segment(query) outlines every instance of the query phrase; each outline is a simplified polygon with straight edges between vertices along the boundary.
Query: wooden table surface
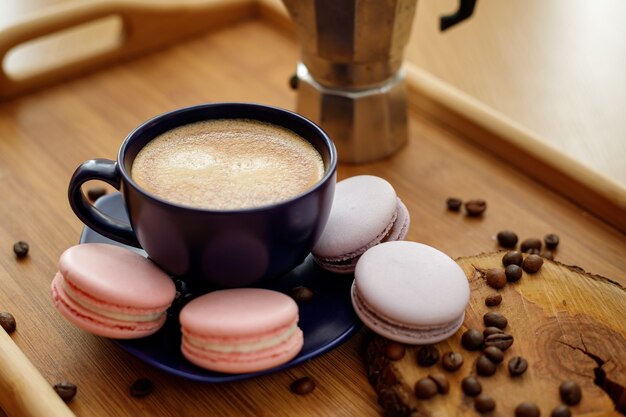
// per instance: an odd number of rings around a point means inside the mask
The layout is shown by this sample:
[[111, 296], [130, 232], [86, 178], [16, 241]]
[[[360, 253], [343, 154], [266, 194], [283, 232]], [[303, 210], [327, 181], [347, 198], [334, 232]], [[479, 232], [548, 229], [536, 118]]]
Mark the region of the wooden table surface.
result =
[[[67, 205], [67, 183], [74, 169], [84, 160], [96, 157], [115, 158], [119, 144], [130, 130], [151, 116], [178, 107], [212, 101], [250, 101], [295, 109], [295, 94], [286, 86], [298, 57], [298, 48], [293, 36], [260, 18], [252, 17], [169, 48], [98, 72], [0, 103], [0, 249], [0, 309], [15, 314], [18, 329], [11, 338], [51, 384], [68, 379], [79, 386], [78, 396], [69, 404], [76, 416], [197, 416], [206, 415], [261, 416], [374, 416], [380, 413], [374, 392], [368, 383], [360, 353], [363, 331], [333, 351], [288, 371], [231, 384], [208, 385], [173, 377], [145, 364], [104, 338], [94, 337], [69, 325], [53, 308], [49, 288], [61, 252], [78, 241], [82, 226]], [[556, 233], [562, 238], [555, 258], [626, 285], [626, 236], [554, 192], [548, 190], [502, 160], [468, 142], [464, 137], [416, 112], [410, 112], [410, 143], [395, 156], [372, 164], [339, 166], [339, 179], [358, 174], [376, 174], [392, 182], [413, 217], [408, 239], [430, 244], [457, 258], [497, 249], [494, 235], [501, 229], [512, 229], [524, 238]], [[445, 199], [450, 196], [485, 199], [489, 206], [483, 218], [475, 219], [445, 210]], [[144, 398], [132, 398], [127, 387], [140, 376], [152, 379], [156, 386], [154, 393]], [[310, 376], [318, 382], [315, 392], [299, 397], [289, 391], [289, 383], [302, 376]], [[28, 241], [31, 248], [28, 258], [18, 261], [10, 248], [18, 240]]]

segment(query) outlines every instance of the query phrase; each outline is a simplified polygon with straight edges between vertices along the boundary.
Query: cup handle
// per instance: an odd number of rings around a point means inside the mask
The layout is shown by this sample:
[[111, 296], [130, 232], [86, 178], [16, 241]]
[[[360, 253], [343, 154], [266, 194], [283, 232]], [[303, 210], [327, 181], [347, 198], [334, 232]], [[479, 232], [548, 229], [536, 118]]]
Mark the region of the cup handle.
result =
[[98, 233], [108, 238], [124, 244], [136, 247], [141, 247], [130, 224], [116, 219], [104, 213], [91, 204], [82, 191], [81, 186], [86, 182], [90, 180], [98, 180], [106, 182], [118, 190], [121, 188], [121, 176], [119, 172], [117, 162], [105, 159], [94, 159], [85, 162], [78, 167], [70, 180], [68, 191], [68, 197], [71, 208], [79, 219], [86, 225]]

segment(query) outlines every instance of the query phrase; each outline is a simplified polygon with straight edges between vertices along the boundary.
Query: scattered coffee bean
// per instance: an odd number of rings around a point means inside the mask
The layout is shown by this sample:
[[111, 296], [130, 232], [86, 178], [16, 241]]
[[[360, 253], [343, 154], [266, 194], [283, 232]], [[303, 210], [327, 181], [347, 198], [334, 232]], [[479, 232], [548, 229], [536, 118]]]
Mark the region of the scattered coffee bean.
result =
[[507, 248], [514, 248], [518, 241], [518, 236], [513, 232], [509, 230], [505, 230], [498, 232], [497, 237], [498, 242], [502, 247]]
[[505, 273], [502, 268], [490, 268], [485, 271], [486, 284], [495, 289], [501, 289], [505, 287], [507, 281]]
[[558, 235], [552, 233], [550, 234], [549, 234], [544, 237], [544, 241], [546, 248], [551, 249], [555, 249], [558, 245], [560, 240]]
[[500, 329], [506, 328], [508, 324], [507, 318], [503, 315], [499, 313], [495, 312], [489, 312], [483, 315], [483, 321], [486, 327], [496, 327]]
[[486, 201], [479, 199], [474, 199], [466, 202], [464, 206], [467, 214], [472, 217], [477, 217], [482, 215], [485, 211], [487, 206]]
[[522, 265], [523, 259], [523, 255], [518, 251], [509, 251], [502, 257], [502, 262], [505, 267], [509, 265], [514, 264], [520, 266]]
[[444, 353], [442, 357], [441, 362], [443, 369], [450, 372], [453, 372], [459, 369], [463, 365], [464, 361], [463, 357], [460, 353], [456, 352], [449, 351]]
[[311, 378], [307, 376], [294, 380], [290, 385], [290, 391], [296, 394], [301, 395], [305, 395], [311, 393], [316, 387], [315, 381]]
[[87, 193], [87, 197], [91, 202], [95, 202], [97, 199], [103, 196], [107, 193], [107, 190], [103, 187], [93, 187], [88, 189]]
[[552, 251], [549, 250], [545, 250], [541, 252], [540, 255], [542, 258], [550, 260], [554, 260], [554, 255]]
[[491, 307], [500, 305], [500, 304], [502, 300], [502, 295], [498, 294], [491, 294], [485, 298], [485, 305]]
[[480, 383], [476, 377], [470, 375], [464, 378], [461, 383], [461, 386], [464, 393], [469, 396], [475, 396], [479, 395], [482, 391], [482, 387]]
[[561, 404], [561, 405], [556, 406], [552, 411], [550, 416], [553, 417], [571, 417], [571, 412], [567, 406]]
[[440, 357], [439, 351], [437, 349], [434, 345], [424, 345], [419, 348], [417, 352], [417, 364], [423, 367], [428, 367], [432, 366], [437, 363]]
[[29, 251], [29, 244], [23, 241], [19, 241], [13, 244], [13, 250], [17, 258], [23, 258], [27, 256]]
[[476, 329], [471, 328], [467, 330], [462, 334], [461, 341], [462, 346], [466, 349], [472, 351], [480, 350], [482, 347], [485, 339], [482, 333]]
[[313, 291], [307, 287], [303, 286], [298, 286], [293, 288], [290, 292], [291, 297], [298, 303], [311, 301], [313, 299], [314, 295]]
[[491, 327], [486, 327], [483, 331], [483, 335], [485, 338], [492, 334], [500, 334], [504, 333], [503, 330], [493, 326], [489, 326]]
[[497, 368], [497, 364], [493, 362], [485, 355], [480, 355], [476, 363], [476, 370], [479, 375], [486, 376], [490, 376], [495, 373]]
[[486, 413], [490, 412], [494, 410], [496, 405], [494, 400], [492, 397], [485, 394], [481, 394], [476, 396], [474, 400], [474, 406], [475, 410], [481, 413]]
[[527, 252], [531, 249], [535, 249], [540, 250], [542, 247], [542, 241], [536, 238], [528, 238], [521, 242], [520, 246], [521, 252]]
[[423, 399], [429, 399], [433, 397], [437, 394], [438, 390], [437, 386], [434, 380], [430, 378], [426, 377], [421, 379], [417, 381], [414, 388], [415, 394], [418, 398]]
[[446, 200], [447, 209], [451, 211], [459, 211], [462, 205], [462, 200], [458, 198], [452, 197], [451, 197]]
[[53, 388], [54, 390], [64, 402], [68, 402], [72, 400], [75, 396], [77, 392], [77, 386], [74, 384], [66, 381], [62, 381], [54, 385]]
[[396, 361], [401, 359], [405, 356], [406, 348], [404, 344], [398, 342], [392, 341], [388, 341], [385, 348], [385, 356], [392, 361]]
[[484, 343], [485, 347], [494, 346], [498, 348], [503, 351], [509, 348], [513, 343], [514, 339], [512, 335], [505, 333], [495, 333], [497, 334], [492, 334], [486, 337]]
[[154, 383], [150, 379], [146, 378], [139, 378], [132, 383], [129, 389], [130, 395], [133, 397], [144, 397], [152, 393], [154, 389]]
[[559, 387], [559, 391], [561, 399], [565, 404], [570, 405], [576, 405], [581, 401], [582, 397], [582, 392], [580, 387], [575, 381], [570, 380], [562, 382]]
[[494, 346], [488, 346], [483, 350], [483, 354], [487, 357], [493, 362], [497, 364], [502, 362], [504, 358], [504, 352], [498, 348]]
[[540, 411], [539, 407], [535, 404], [530, 402], [521, 402], [515, 409], [515, 417], [540, 417]]
[[437, 390], [439, 394], [446, 394], [450, 391], [450, 386], [449, 382], [447, 378], [444, 374], [440, 373], [434, 373], [429, 375], [428, 374], [428, 378], [432, 379], [435, 383], [437, 387]]
[[523, 274], [523, 271], [521, 267], [515, 264], [509, 264], [505, 269], [505, 275], [508, 283], [509, 282], [515, 282], [520, 280]]
[[538, 255], [540, 255], [540, 249], [532, 248], [530, 248], [527, 252], [527, 254]]
[[522, 268], [525, 272], [530, 273], [536, 273], [540, 269], [543, 264], [543, 259], [539, 255], [531, 254], [524, 259], [522, 264]]
[[514, 377], [522, 375], [526, 371], [528, 367], [528, 362], [522, 357], [518, 356], [514, 356], [509, 360], [508, 365], [508, 370], [510, 375]]
[[16, 321], [14, 317], [11, 313], [7, 312], [0, 312], [0, 326], [9, 334], [13, 333], [16, 329]]
[[296, 90], [298, 88], [299, 84], [299, 77], [296, 75], [298, 74], [294, 74], [289, 77], [289, 82], [288, 80], [289, 86], [292, 90]]

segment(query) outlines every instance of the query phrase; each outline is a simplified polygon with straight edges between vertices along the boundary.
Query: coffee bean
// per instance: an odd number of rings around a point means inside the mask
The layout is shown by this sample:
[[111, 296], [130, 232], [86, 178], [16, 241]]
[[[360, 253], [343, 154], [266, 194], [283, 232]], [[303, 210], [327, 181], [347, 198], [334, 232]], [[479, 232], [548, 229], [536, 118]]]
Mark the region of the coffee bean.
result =
[[103, 196], [107, 193], [107, 190], [103, 187], [98, 187], [93, 187], [87, 190], [87, 197], [91, 202], [95, 202], [98, 199]]
[[301, 395], [305, 395], [311, 393], [316, 387], [315, 381], [311, 378], [307, 376], [294, 380], [290, 385], [290, 391], [296, 394]]
[[556, 406], [552, 411], [550, 416], [553, 417], [571, 417], [571, 412], [567, 406], [561, 404], [561, 405]]
[[541, 252], [540, 249], [535, 248], [531, 248], [525, 253], [535, 255], [540, 255]]
[[494, 346], [504, 351], [510, 347], [513, 343], [513, 336], [509, 334], [505, 333], [500, 333], [498, 334], [492, 334], [486, 337], [484, 343], [486, 347], [490, 346]]
[[540, 255], [542, 258], [550, 260], [554, 260], [554, 255], [552, 251], [549, 250], [545, 250], [541, 252]]
[[521, 267], [515, 264], [510, 264], [512, 265], [508, 265], [505, 269], [505, 274], [507, 282], [516, 282], [520, 280], [523, 274], [523, 271]]
[[444, 374], [440, 373], [434, 373], [428, 375], [428, 378], [432, 379], [435, 383], [437, 387], [437, 390], [439, 394], [446, 394], [450, 391], [450, 386], [449, 382], [447, 378]]
[[14, 317], [11, 313], [7, 312], [0, 312], [0, 326], [9, 334], [13, 333], [16, 329], [16, 321]]
[[130, 395], [133, 397], [144, 397], [152, 393], [154, 389], [154, 383], [150, 379], [146, 378], [139, 378], [132, 383], [129, 389]]
[[462, 346], [466, 349], [472, 351], [480, 350], [482, 348], [484, 341], [484, 337], [482, 333], [476, 329], [471, 328], [467, 330], [462, 334], [461, 341]]
[[485, 298], [485, 305], [490, 307], [497, 306], [501, 303], [502, 299], [502, 295], [498, 294], [491, 294]]
[[486, 327], [483, 331], [483, 335], [485, 338], [492, 334], [500, 334], [504, 333], [503, 330], [493, 326], [489, 326], [491, 327]]
[[299, 84], [299, 78], [296, 73], [289, 77], [289, 86], [292, 90], [296, 90], [298, 88]]
[[543, 259], [539, 255], [531, 254], [524, 259], [522, 264], [522, 268], [525, 272], [530, 273], [536, 273], [540, 269], [543, 264]]
[[561, 399], [565, 404], [570, 405], [576, 405], [581, 401], [582, 397], [582, 392], [580, 387], [575, 381], [570, 380], [562, 382], [559, 387], [559, 391]]
[[77, 386], [74, 384], [66, 381], [62, 381], [54, 385], [53, 388], [54, 390], [64, 402], [68, 402], [72, 400], [75, 396], [77, 392]]
[[464, 393], [469, 396], [475, 396], [479, 395], [482, 391], [482, 387], [480, 383], [476, 377], [470, 375], [464, 378], [461, 383], [461, 386]]
[[477, 217], [482, 215], [485, 211], [487, 206], [486, 201], [479, 199], [474, 199], [466, 202], [464, 206], [467, 214], [472, 217]]
[[476, 363], [476, 369], [478, 374], [484, 376], [490, 376], [495, 373], [498, 365], [493, 362], [485, 355], [480, 355]]
[[439, 351], [437, 349], [434, 345], [424, 345], [419, 348], [417, 352], [417, 364], [423, 367], [428, 367], [432, 366], [437, 363], [440, 357]]
[[501, 289], [505, 287], [507, 281], [505, 273], [502, 268], [490, 268], [485, 271], [486, 284], [495, 289]]
[[17, 258], [23, 258], [27, 256], [29, 251], [29, 245], [27, 242], [23, 241], [19, 241], [13, 244], [13, 250]]
[[518, 236], [513, 232], [509, 230], [505, 230], [498, 232], [497, 237], [498, 242], [502, 247], [507, 248], [514, 248], [518, 241]]
[[520, 246], [521, 252], [528, 252], [531, 248], [534, 249], [540, 250], [542, 246], [542, 241], [536, 238], [529, 238], [522, 241], [522, 242]]
[[486, 327], [496, 327], [500, 329], [506, 328], [508, 324], [507, 318], [503, 315], [499, 313], [495, 312], [489, 312], [483, 315], [483, 321]]
[[551, 249], [555, 249], [558, 245], [560, 240], [558, 235], [552, 233], [550, 234], [549, 234], [544, 237], [544, 241], [546, 248]]
[[523, 259], [523, 255], [518, 251], [509, 251], [507, 252], [506, 252], [502, 259], [503, 266], [507, 266], [513, 264], [520, 266], [522, 265]]
[[530, 402], [521, 402], [515, 409], [515, 417], [540, 417], [540, 411], [539, 407], [535, 404]]
[[526, 371], [528, 367], [528, 362], [522, 357], [518, 356], [514, 356], [509, 360], [508, 365], [508, 370], [510, 375], [514, 377], [522, 375]]
[[502, 362], [504, 358], [504, 352], [498, 348], [494, 346], [487, 346], [483, 351], [483, 355], [484, 355], [492, 361], [492, 362], [497, 364]]
[[443, 369], [450, 372], [453, 372], [459, 369], [463, 365], [464, 361], [463, 357], [460, 353], [456, 352], [449, 351], [444, 353], [441, 360]]
[[481, 413], [486, 413], [490, 412], [494, 410], [496, 405], [494, 400], [492, 397], [485, 394], [481, 394], [476, 396], [474, 400], [474, 406], [475, 410]]
[[313, 291], [307, 287], [303, 286], [298, 286], [293, 288], [290, 292], [291, 297], [298, 303], [307, 302], [311, 301], [313, 299], [314, 295]]
[[433, 397], [437, 394], [438, 390], [437, 386], [434, 380], [430, 378], [426, 377], [421, 379], [417, 381], [414, 388], [415, 394], [418, 398], [423, 399], [429, 399]]
[[462, 200], [458, 198], [452, 197], [451, 197], [446, 200], [447, 209], [451, 211], [459, 211], [462, 205]]
[[393, 341], [388, 341], [385, 348], [385, 356], [389, 359], [395, 361], [402, 359], [405, 355], [406, 349], [405, 345], [401, 343]]

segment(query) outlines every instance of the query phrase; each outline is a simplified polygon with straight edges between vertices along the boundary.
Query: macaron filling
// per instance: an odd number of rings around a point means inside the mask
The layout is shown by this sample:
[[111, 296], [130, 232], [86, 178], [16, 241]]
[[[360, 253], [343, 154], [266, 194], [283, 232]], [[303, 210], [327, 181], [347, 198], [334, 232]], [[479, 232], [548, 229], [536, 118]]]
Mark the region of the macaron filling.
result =
[[157, 308], [150, 309], [132, 308], [121, 306], [113, 305], [97, 299], [89, 295], [67, 280], [59, 273], [57, 273], [63, 292], [70, 300], [82, 307], [92, 312], [105, 317], [121, 321], [142, 322], [148, 322], [157, 320], [166, 313], [167, 305]]

